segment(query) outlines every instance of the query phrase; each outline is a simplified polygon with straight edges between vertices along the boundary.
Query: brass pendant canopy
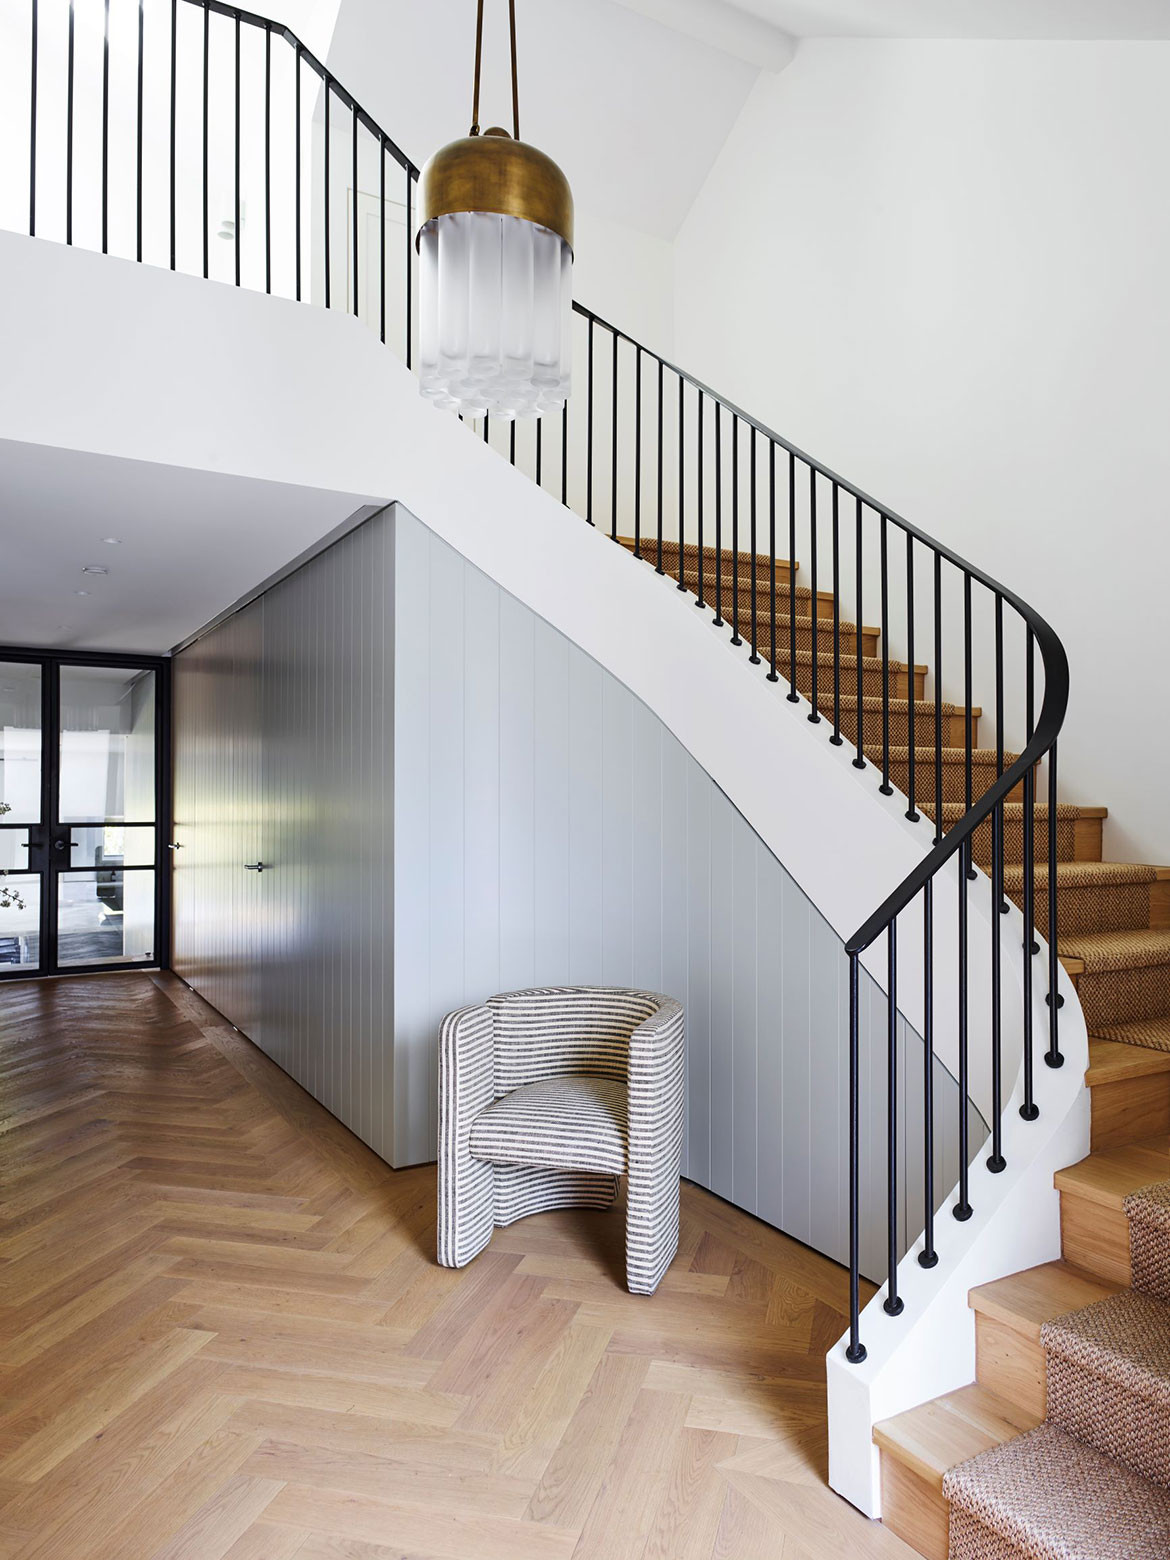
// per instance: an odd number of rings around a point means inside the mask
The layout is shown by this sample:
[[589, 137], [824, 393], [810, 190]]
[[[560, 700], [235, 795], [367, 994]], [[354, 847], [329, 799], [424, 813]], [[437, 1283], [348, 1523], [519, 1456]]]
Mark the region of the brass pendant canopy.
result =
[[422, 169], [419, 186], [419, 228], [416, 238], [416, 248], [423, 228], [434, 219], [454, 212], [480, 212], [512, 216], [549, 229], [573, 248], [573, 201], [567, 178], [552, 159], [532, 145], [511, 138], [505, 130], [489, 129], [485, 134], [462, 137], [439, 149]]

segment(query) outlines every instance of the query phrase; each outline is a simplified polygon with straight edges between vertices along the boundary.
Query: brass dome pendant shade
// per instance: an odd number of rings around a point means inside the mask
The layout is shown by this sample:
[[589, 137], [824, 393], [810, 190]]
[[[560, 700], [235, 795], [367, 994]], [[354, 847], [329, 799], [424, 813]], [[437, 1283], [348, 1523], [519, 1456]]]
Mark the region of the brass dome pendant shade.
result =
[[423, 168], [419, 186], [420, 324], [419, 372], [421, 393], [441, 408], [470, 416], [518, 417], [560, 411], [569, 393], [573, 215], [572, 195], [562, 171], [548, 156], [519, 139], [515, 0], [509, 0], [513, 102], [513, 134], [494, 126], [481, 135], [478, 122], [484, 0], [478, 0], [472, 125], [470, 134], [439, 149]]

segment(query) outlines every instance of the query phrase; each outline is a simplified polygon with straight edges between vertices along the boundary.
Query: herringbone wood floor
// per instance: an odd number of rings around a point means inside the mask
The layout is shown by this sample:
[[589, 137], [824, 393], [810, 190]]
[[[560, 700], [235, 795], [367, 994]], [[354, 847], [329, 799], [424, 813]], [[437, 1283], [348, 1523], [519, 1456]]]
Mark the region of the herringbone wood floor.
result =
[[0, 1234], [0, 1560], [440, 1560], [680, 1560], [905, 1556], [911, 1551], [837, 1499], [825, 1486], [823, 1351], [844, 1325], [845, 1277], [838, 1268], [697, 1189], [685, 1187], [682, 1251], [655, 1298], [624, 1292], [620, 1214], [542, 1215], [498, 1234], [489, 1251], [460, 1273], [433, 1262], [433, 1169], [392, 1172], [174, 977], [123, 974], [0, 987]]

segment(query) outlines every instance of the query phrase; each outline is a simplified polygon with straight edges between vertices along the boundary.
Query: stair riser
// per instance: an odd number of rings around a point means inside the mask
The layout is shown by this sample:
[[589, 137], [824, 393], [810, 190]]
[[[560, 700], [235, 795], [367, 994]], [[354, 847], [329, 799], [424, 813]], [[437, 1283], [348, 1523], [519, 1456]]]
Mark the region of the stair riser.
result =
[[1046, 1388], [1045, 1358], [1038, 1337], [1024, 1335], [998, 1318], [976, 1312], [976, 1378], [979, 1384], [1040, 1420], [1045, 1414]]
[[1160, 1134], [1170, 1133], [1170, 1074], [1129, 1078], [1093, 1085], [1091, 1089], [1091, 1149], [1095, 1151], [1141, 1141]]
[[1123, 1211], [1061, 1188], [1061, 1226], [1062, 1254], [1065, 1260], [1112, 1283], [1128, 1287], [1131, 1281], [1129, 1226]]
[[883, 1449], [880, 1456], [882, 1501], [882, 1525], [888, 1528], [912, 1549], [929, 1560], [948, 1560], [948, 1524], [949, 1504], [943, 1497], [940, 1489], [900, 1462]]
[[[1101, 820], [1069, 820], [1057, 822], [1057, 860], [1101, 860]], [[1017, 863], [1023, 859], [1023, 821], [1006, 820], [1004, 831], [1004, 863]], [[992, 838], [991, 823], [989, 819], [976, 830], [973, 839], [973, 853], [976, 863], [985, 869], [990, 867], [992, 854]], [[1047, 860], [1048, 840], [1048, 825], [1044, 818], [1036, 818], [1034, 825], [1034, 858], [1039, 861]], [[929, 802], [923, 809], [933, 815], [933, 808]], [[1097, 828], [1082, 828], [1084, 824], [1095, 824]]]
[[[1150, 905], [1149, 886], [1144, 884], [1057, 888], [1058, 936], [1082, 933], [1143, 929], [1149, 927]], [[1048, 925], [1048, 894], [1046, 882], [1037, 882], [1035, 889], [1035, 925], [1046, 936]], [[1022, 890], [1008, 895], [1021, 909], [1023, 902]]]
[[[737, 555], [740, 577], [751, 578], [751, 553], [737, 553], [724, 547], [721, 554], [720, 568], [728, 580], [735, 574]], [[656, 529], [643, 529], [637, 554], [657, 567], [660, 554]], [[678, 543], [664, 538], [661, 544], [661, 561], [663, 569], [678, 576]], [[687, 542], [683, 548], [684, 579], [688, 570], [697, 573], [699, 553], [697, 545]], [[704, 579], [715, 579], [717, 552], [706, 544], [703, 549], [703, 565]], [[788, 559], [776, 558], [775, 565], [778, 590], [781, 582], [787, 587], [789, 572]], [[768, 578], [769, 560], [767, 556], [756, 554], [756, 580]], [[632, 552], [634, 547], [632, 538], [618, 538]]]
[[[955, 763], [944, 762], [942, 769], [943, 802], [963, 802], [966, 795], [966, 765], [961, 759]], [[925, 761], [917, 761], [915, 768], [915, 800], [919, 803], [932, 803], [935, 798], [935, 765], [931, 754]], [[995, 764], [972, 764], [972, 797], [976, 800], [995, 783], [997, 777]], [[891, 765], [890, 773], [891, 783], [904, 794], [909, 795], [909, 767], [907, 763], [899, 762]], [[1022, 781], [1004, 799], [1015, 803], [1023, 800]]]
[[[866, 710], [863, 717], [866, 749], [880, 754], [883, 740], [883, 719], [881, 710]], [[943, 714], [941, 722], [943, 746], [964, 746], [966, 741], [964, 716], [960, 714]], [[891, 713], [889, 740], [892, 747], [910, 745], [910, 726], [909, 711]], [[920, 745], [925, 740], [934, 741], [935, 729], [933, 712], [919, 711], [915, 717], [915, 745]], [[847, 741], [855, 745], [857, 737], [856, 709], [843, 709], [841, 713], [841, 734]], [[831, 718], [833, 705], [831, 685], [828, 694], [819, 699], [821, 709]], [[978, 717], [972, 717], [973, 746], [978, 746]]]
[[1170, 966], [1158, 965], [1137, 969], [1115, 970], [1096, 973], [1082, 973], [1077, 980], [1076, 987], [1088, 1028], [1093, 1031], [1107, 1025], [1124, 1023], [1146, 1018], [1170, 1016]]
[[1170, 1485], [1170, 1437], [1165, 1434], [1165, 1408], [1086, 1368], [1083, 1364], [1050, 1352], [1047, 1361], [1049, 1420], [1099, 1451], [1128, 1465], [1157, 1483]]
[[[825, 697], [832, 699], [833, 675], [832, 663], [822, 660], [818, 668], [817, 702], [820, 707]], [[882, 675], [880, 667], [863, 670], [862, 698], [880, 697], [882, 693]], [[909, 699], [908, 674], [906, 668], [890, 669], [890, 697], [896, 699]], [[811, 699], [812, 679], [811, 662], [797, 660], [796, 687], [805, 697]], [[842, 690], [855, 696], [857, 691], [855, 665], [841, 668]], [[916, 673], [914, 697], [919, 701], [923, 700], [925, 673]], [[787, 681], [787, 655], [778, 656], [777, 670], [782, 681]]]
[[[772, 642], [768, 616], [760, 609], [755, 626], [755, 641], [758, 653], [765, 659], [770, 659]], [[778, 662], [791, 648], [788, 617], [777, 616], [775, 641]], [[853, 625], [843, 626], [840, 636], [839, 653], [841, 657], [855, 657], [857, 653], [857, 635]], [[818, 655], [833, 654], [833, 637], [831, 623], [827, 628], [819, 627], [815, 637]], [[797, 624], [796, 647], [798, 652], [811, 653], [814, 637], [811, 624], [804, 626]], [[741, 637], [750, 644], [752, 638], [750, 604], [746, 609], [741, 599], [738, 623]], [[872, 657], [878, 654], [878, 634], [862, 632], [862, 656]], [[734, 621], [731, 604], [727, 602], [723, 614], [729, 626]], [[830, 664], [828, 681], [832, 687], [832, 668]]]

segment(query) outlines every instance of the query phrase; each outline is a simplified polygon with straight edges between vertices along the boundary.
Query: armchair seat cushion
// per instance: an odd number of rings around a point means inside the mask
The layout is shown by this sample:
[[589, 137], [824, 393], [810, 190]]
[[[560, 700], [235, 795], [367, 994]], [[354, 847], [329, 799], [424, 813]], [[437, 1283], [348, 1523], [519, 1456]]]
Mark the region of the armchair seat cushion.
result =
[[471, 1124], [469, 1150], [473, 1158], [497, 1165], [517, 1165], [625, 1174], [627, 1166], [628, 1124], [627, 1089], [624, 1081], [595, 1076], [567, 1075], [519, 1086], [482, 1110]]

